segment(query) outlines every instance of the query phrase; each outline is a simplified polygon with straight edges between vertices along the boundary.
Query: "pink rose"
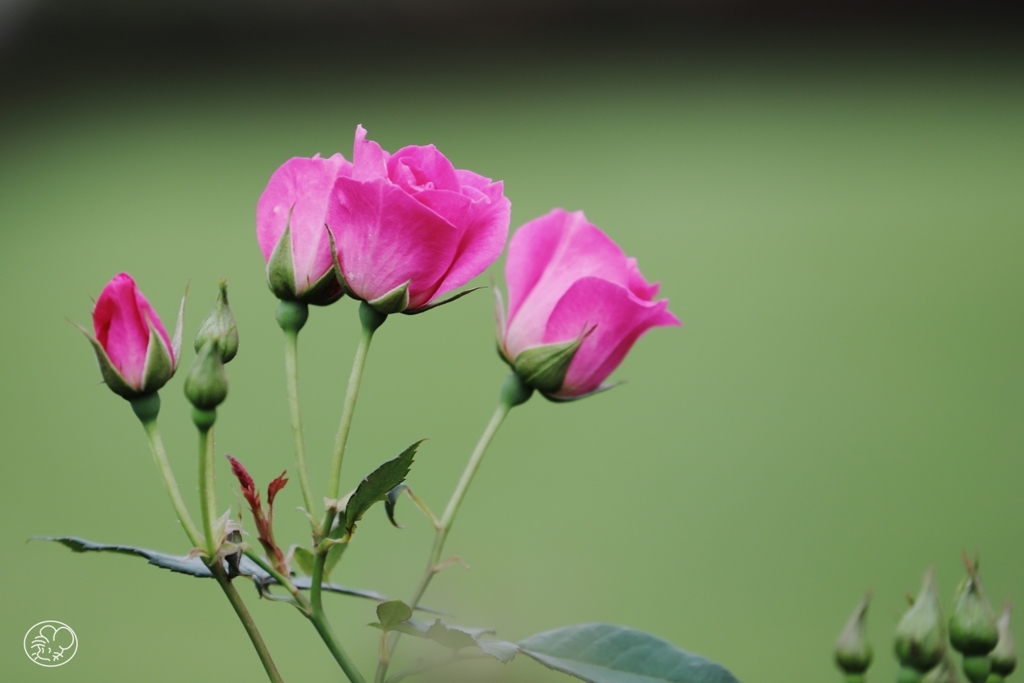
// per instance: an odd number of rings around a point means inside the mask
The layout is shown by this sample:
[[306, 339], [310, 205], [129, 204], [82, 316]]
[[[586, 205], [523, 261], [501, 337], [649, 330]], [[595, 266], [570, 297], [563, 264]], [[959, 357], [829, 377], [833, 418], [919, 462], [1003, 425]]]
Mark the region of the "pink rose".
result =
[[525, 382], [554, 400], [574, 399], [604, 389], [603, 382], [622, 361], [636, 340], [652, 327], [681, 325], [679, 321], [667, 308], [668, 300], [654, 300], [659, 287], [644, 280], [634, 259], [628, 258], [608, 236], [587, 221], [583, 213], [557, 209], [522, 226], [512, 238], [507, 257], [508, 316], [506, 320], [500, 295], [498, 299], [499, 346], [503, 355]]
[[329, 204], [327, 221], [335, 241], [338, 264], [347, 294], [368, 302], [381, 313], [414, 312], [428, 308], [441, 295], [463, 285], [486, 269], [500, 255], [506, 241], [510, 216], [510, 201], [503, 196], [503, 185], [469, 171], [456, 169], [434, 146], [407, 146], [390, 155], [376, 143], [366, 139], [366, 131], [360, 125], [356, 130], [351, 173], [340, 174], [334, 185], [334, 201]]
[[257, 203], [256, 217], [258, 242], [267, 264], [268, 285], [278, 298], [326, 306], [341, 297], [342, 290], [333, 270], [333, 251], [326, 223], [334, 185], [339, 176], [351, 174], [352, 166], [340, 153], [324, 159], [317, 155], [311, 158], [298, 157], [290, 159], [275, 171]]
[[93, 344], [104, 380], [111, 390], [127, 399], [153, 393], [162, 387], [175, 372], [180, 354], [180, 316], [173, 343], [156, 313], [128, 273], [119, 273], [105, 286], [96, 302], [93, 312], [94, 337], [80, 327]]

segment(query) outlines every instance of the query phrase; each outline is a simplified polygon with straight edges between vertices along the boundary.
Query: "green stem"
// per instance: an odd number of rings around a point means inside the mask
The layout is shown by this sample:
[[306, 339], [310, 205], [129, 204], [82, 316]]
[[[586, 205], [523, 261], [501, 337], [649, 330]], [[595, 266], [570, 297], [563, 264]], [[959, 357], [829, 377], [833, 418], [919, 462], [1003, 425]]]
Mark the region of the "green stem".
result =
[[332, 630], [322, 610], [314, 606], [312, 615], [310, 619], [326, 645], [346, 675], [352, 683], [365, 683], [365, 680], [343, 648]]
[[[328, 496], [332, 501], [338, 499], [342, 463], [368, 352], [374, 333], [386, 319], [386, 315], [379, 313], [365, 302], [361, 302], [359, 312], [362, 334], [354, 357], [333, 454]], [[331, 629], [322, 605], [322, 587], [329, 548], [319, 542], [329, 536], [337, 511], [333, 505], [328, 507], [318, 536], [315, 561], [310, 593], [311, 613], [310, 619], [326, 645], [352, 683], [365, 683], [365, 679], [351, 661]]]
[[285, 359], [287, 386], [291, 425], [295, 447], [299, 482], [303, 499], [307, 512], [315, 514], [314, 501], [305, 454], [303, 433], [299, 403], [298, 382], [298, 330], [285, 329]]
[[[328, 495], [329, 499], [337, 499], [339, 494], [342, 463], [367, 355], [374, 332], [387, 317], [377, 312], [365, 302], [361, 302], [359, 312], [362, 331], [361, 338], [354, 358], [333, 453]], [[330, 528], [326, 523], [321, 532], [326, 535], [330, 533]]]
[[163, 478], [164, 484], [178, 518], [190, 541], [196, 549], [204, 547], [204, 539], [192, 519], [186, 507], [170, 466], [155, 417], [141, 422], [146, 432], [154, 459]]
[[[315, 613], [309, 602], [289, 578], [281, 574], [255, 552], [247, 549], [244, 554], [266, 571], [287, 589], [294, 597], [296, 605], [304, 615], [311, 621], [324, 642], [352, 683], [366, 683], [358, 671], [334, 634], [322, 610]], [[320, 586], [318, 581], [314, 586]]]
[[[512, 408], [525, 402], [532, 394], [532, 389], [525, 385], [519, 377], [514, 373], [507, 378], [502, 386], [498, 405], [469, 459], [442, 517], [436, 528], [435, 538], [425, 570], [408, 604], [415, 610], [439, 569], [442, 551], [458, 510], [487, 449], [505, 418]], [[392, 633], [388, 643], [388, 656], [379, 662], [375, 677], [375, 683], [384, 683], [389, 661], [401, 634], [397, 631]]]
[[244, 627], [265, 669], [271, 683], [284, 683], [256, 626], [242, 599], [225, 573], [219, 560], [210, 565], [210, 569], [227, 597]]
[[281, 573], [262, 557], [257, 553], [251, 549], [246, 549], [243, 554], [278, 581], [277, 582], [289, 591], [295, 600], [296, 606], [308, 616], [309, 614], [309, 604], [298, 588], [293, 583], [290, 578]]
[[205, 548], [208, 558], [214, 558], [217, 551], [217, 540], [214, 536], [213, 525], [216, 513], [215, 476], [213, 457], [214, 445], [212, 424], [209, 428], [199, 428], [199, 490], [203, 529], [206, 540]]

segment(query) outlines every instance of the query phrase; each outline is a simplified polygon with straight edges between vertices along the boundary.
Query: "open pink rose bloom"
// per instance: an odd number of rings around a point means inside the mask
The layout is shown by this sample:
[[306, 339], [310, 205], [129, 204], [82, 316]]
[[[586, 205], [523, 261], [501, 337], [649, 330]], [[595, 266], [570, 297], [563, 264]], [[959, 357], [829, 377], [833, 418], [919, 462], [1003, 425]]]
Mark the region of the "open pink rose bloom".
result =
[[[628, 257], [605, 233], [587, 221], [583, 213], [557, 209], [522, 226], [511, 239], [506, 264], [508, 296], [507, 319], [499, 296], [499, 344], [503, 354], [525, 381], [554, 399], [574, 399], [601, 389], [602, 383], [622, 361], [636, 340], [652, 327], [681, 325], [679, 321], [667, 308], [667, 299], [655, 300], [659, 285], [646, 282], [633, 259]], [[524, 368], [529, 358], [538, 358], [548, 374], [533, 382]], [[550, 371], [558, 366], [557, 352], [565, 360], [559, 372]]]
[[[510, 217], [510, 202], [503, 194], [503, 185], [467, 170], [456, 169], [434, 146], [406, 146], [391, 155], [366, 137], [365, 128], [357, 127], [351, 164], [338, 154], [326, 159], [292, 158], [275, 172], [257, 205], [257, 237], [268, 266], [270, 285], [279, 297], [328, 304], [344, 292], [368, 302], [383, 313], [415, 312], [482, 273], [500, 254], [506, 241]], [[285, 254], [292, 274], [282, 273], [274, 253]], [[344, 282], [331, 282], [330, 270], [335, 257]], [[287, 226], [291, 236], [290, 244], [281, 244]], [[331, 254], [329, 229], [337, 252]]]
[[175, 371], [180, 351], [180, 343], [172, 341], [159, 317], [128, 274], [120, 272], [105, 286], [96, 302], [93, 312], [94, 337], [90, 336], [106, 383], [112, 390], [126, 398], [131, 398], [156, 391], [168, 381]]

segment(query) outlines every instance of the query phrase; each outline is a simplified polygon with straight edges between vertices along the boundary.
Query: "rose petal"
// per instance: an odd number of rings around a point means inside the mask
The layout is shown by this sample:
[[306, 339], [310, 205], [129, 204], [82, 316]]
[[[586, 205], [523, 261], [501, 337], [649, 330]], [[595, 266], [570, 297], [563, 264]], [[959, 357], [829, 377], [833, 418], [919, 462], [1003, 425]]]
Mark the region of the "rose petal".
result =
[[502, 193], [502, 183], [493, 183], [497, 196], [493, 199], [471, 188], [472, 192], [479, 197], [468, 206], [469, 213], [452, 265], [436, 288], [432, 298], [436, 297], [462, 286], [484, 271], [499, 257], [505, 246], [511, 215], [511, 203]]
[[430, 189], [445, 190], [458, 192], [460, 187], [455, 170], [449, 160], [432, 145], [425, 146], [407, 146], [392, 154], [387, 161], [388, 176], [391, 181], [411, 194]]
[[389, 156], [387, 152], [383, 151], [379, 144], [366, 139], [367, 131], [359, 124], [356, 130], [353, 148], [353, 168], [351, 177], [360, 181], [367, 181], [382, 178], [387, 178], [387, 161]]
[[343, 177], [336, 181], [334, 192], [336, 200], [332, 205], [328, 220], [334, 234], [341, 268], [348, 286], [360, 299], [373, 300], [409, 281], [410, 308], [416, 308], [426, 303], [449, 264], [458, 244], [459, 231], [436, 213], [384, 179], [365, 182]]
[[509, 297], [509, 316], [506, 348], [514, 355], [541, 339], [552, 310], [573, 283], [584, 277], [597, 277], [635, 291], [650, 291], [650, 287], [618, 246], [598, 228], [588, 222], [582, 212], [569, 213], [560, 208], [525, 224], [514, 236], [510, 245], [506, 268]]
[[652, 302], [642, 301], [623, 286], [594, 277], [586, 277], [575, 282], [557, 303], [547, 324], [543, 339], [544, 344], [558, 343], [571, 340], [583, 332], [593, 330], [583, 342], [570, 365], [562, 387], [555, 395], [568, 397], [583, 394], [597, 389], [600, 385], [622, 361], [636, 340], [654, 326], [678, 326], [680, 321], [667, 309], [668, 299]]

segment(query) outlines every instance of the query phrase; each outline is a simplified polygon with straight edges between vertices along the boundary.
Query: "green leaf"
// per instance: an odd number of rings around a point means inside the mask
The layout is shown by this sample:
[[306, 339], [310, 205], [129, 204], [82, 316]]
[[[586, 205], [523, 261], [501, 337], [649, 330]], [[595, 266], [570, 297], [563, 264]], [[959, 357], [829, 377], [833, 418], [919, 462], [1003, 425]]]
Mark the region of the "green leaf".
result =
[[566, 627], [534, 635], [518, 643], [520, 651], [546, 666], [592, 683], [738, 683], [737, 679], [725, 668], [700, 656], [686, 652], [659, 638], [633, 629], [604, 624], [590, 624]]
[[416, 450], [424, 440], [420, 440], [411, 445], [397, 457], [384, 463], [362, 481], [348, 500], [344, 516], [346, 534], [352, 534], [356, 524], [373, 504], [385, 500], [389, 492], [404, 481], [411, 467]]
[[412, 610], [407, 604], [400, 600], [393, 600], [381, 603], [377, 606], [376, 611], [381, 627], [385, 630], [392, 630], [397, 623], [406, 621], [411, 618], [413, 614]]
[[293, 558], [302, 572], [309, 576], [313, 576], [315, 563], [315, 557], [312, 552], [305, 548], [301, 547], [296, 547], [293, 552]]
[[471, 633], [458, 627], [450, 627], [438, 618], [434, 623], [429, 626], [425, 634], [427, 638], [440, 644], [445, 647], [455, 650], [459, 650], [468, 647], [477, 647], [477, 640]]
[[502, 663], [506, 663], [512, 660], [519, 651], [519, 647], [514, 643], [493, 639], [479, 639], [476, 644], [483, 652], [497, 659]]

